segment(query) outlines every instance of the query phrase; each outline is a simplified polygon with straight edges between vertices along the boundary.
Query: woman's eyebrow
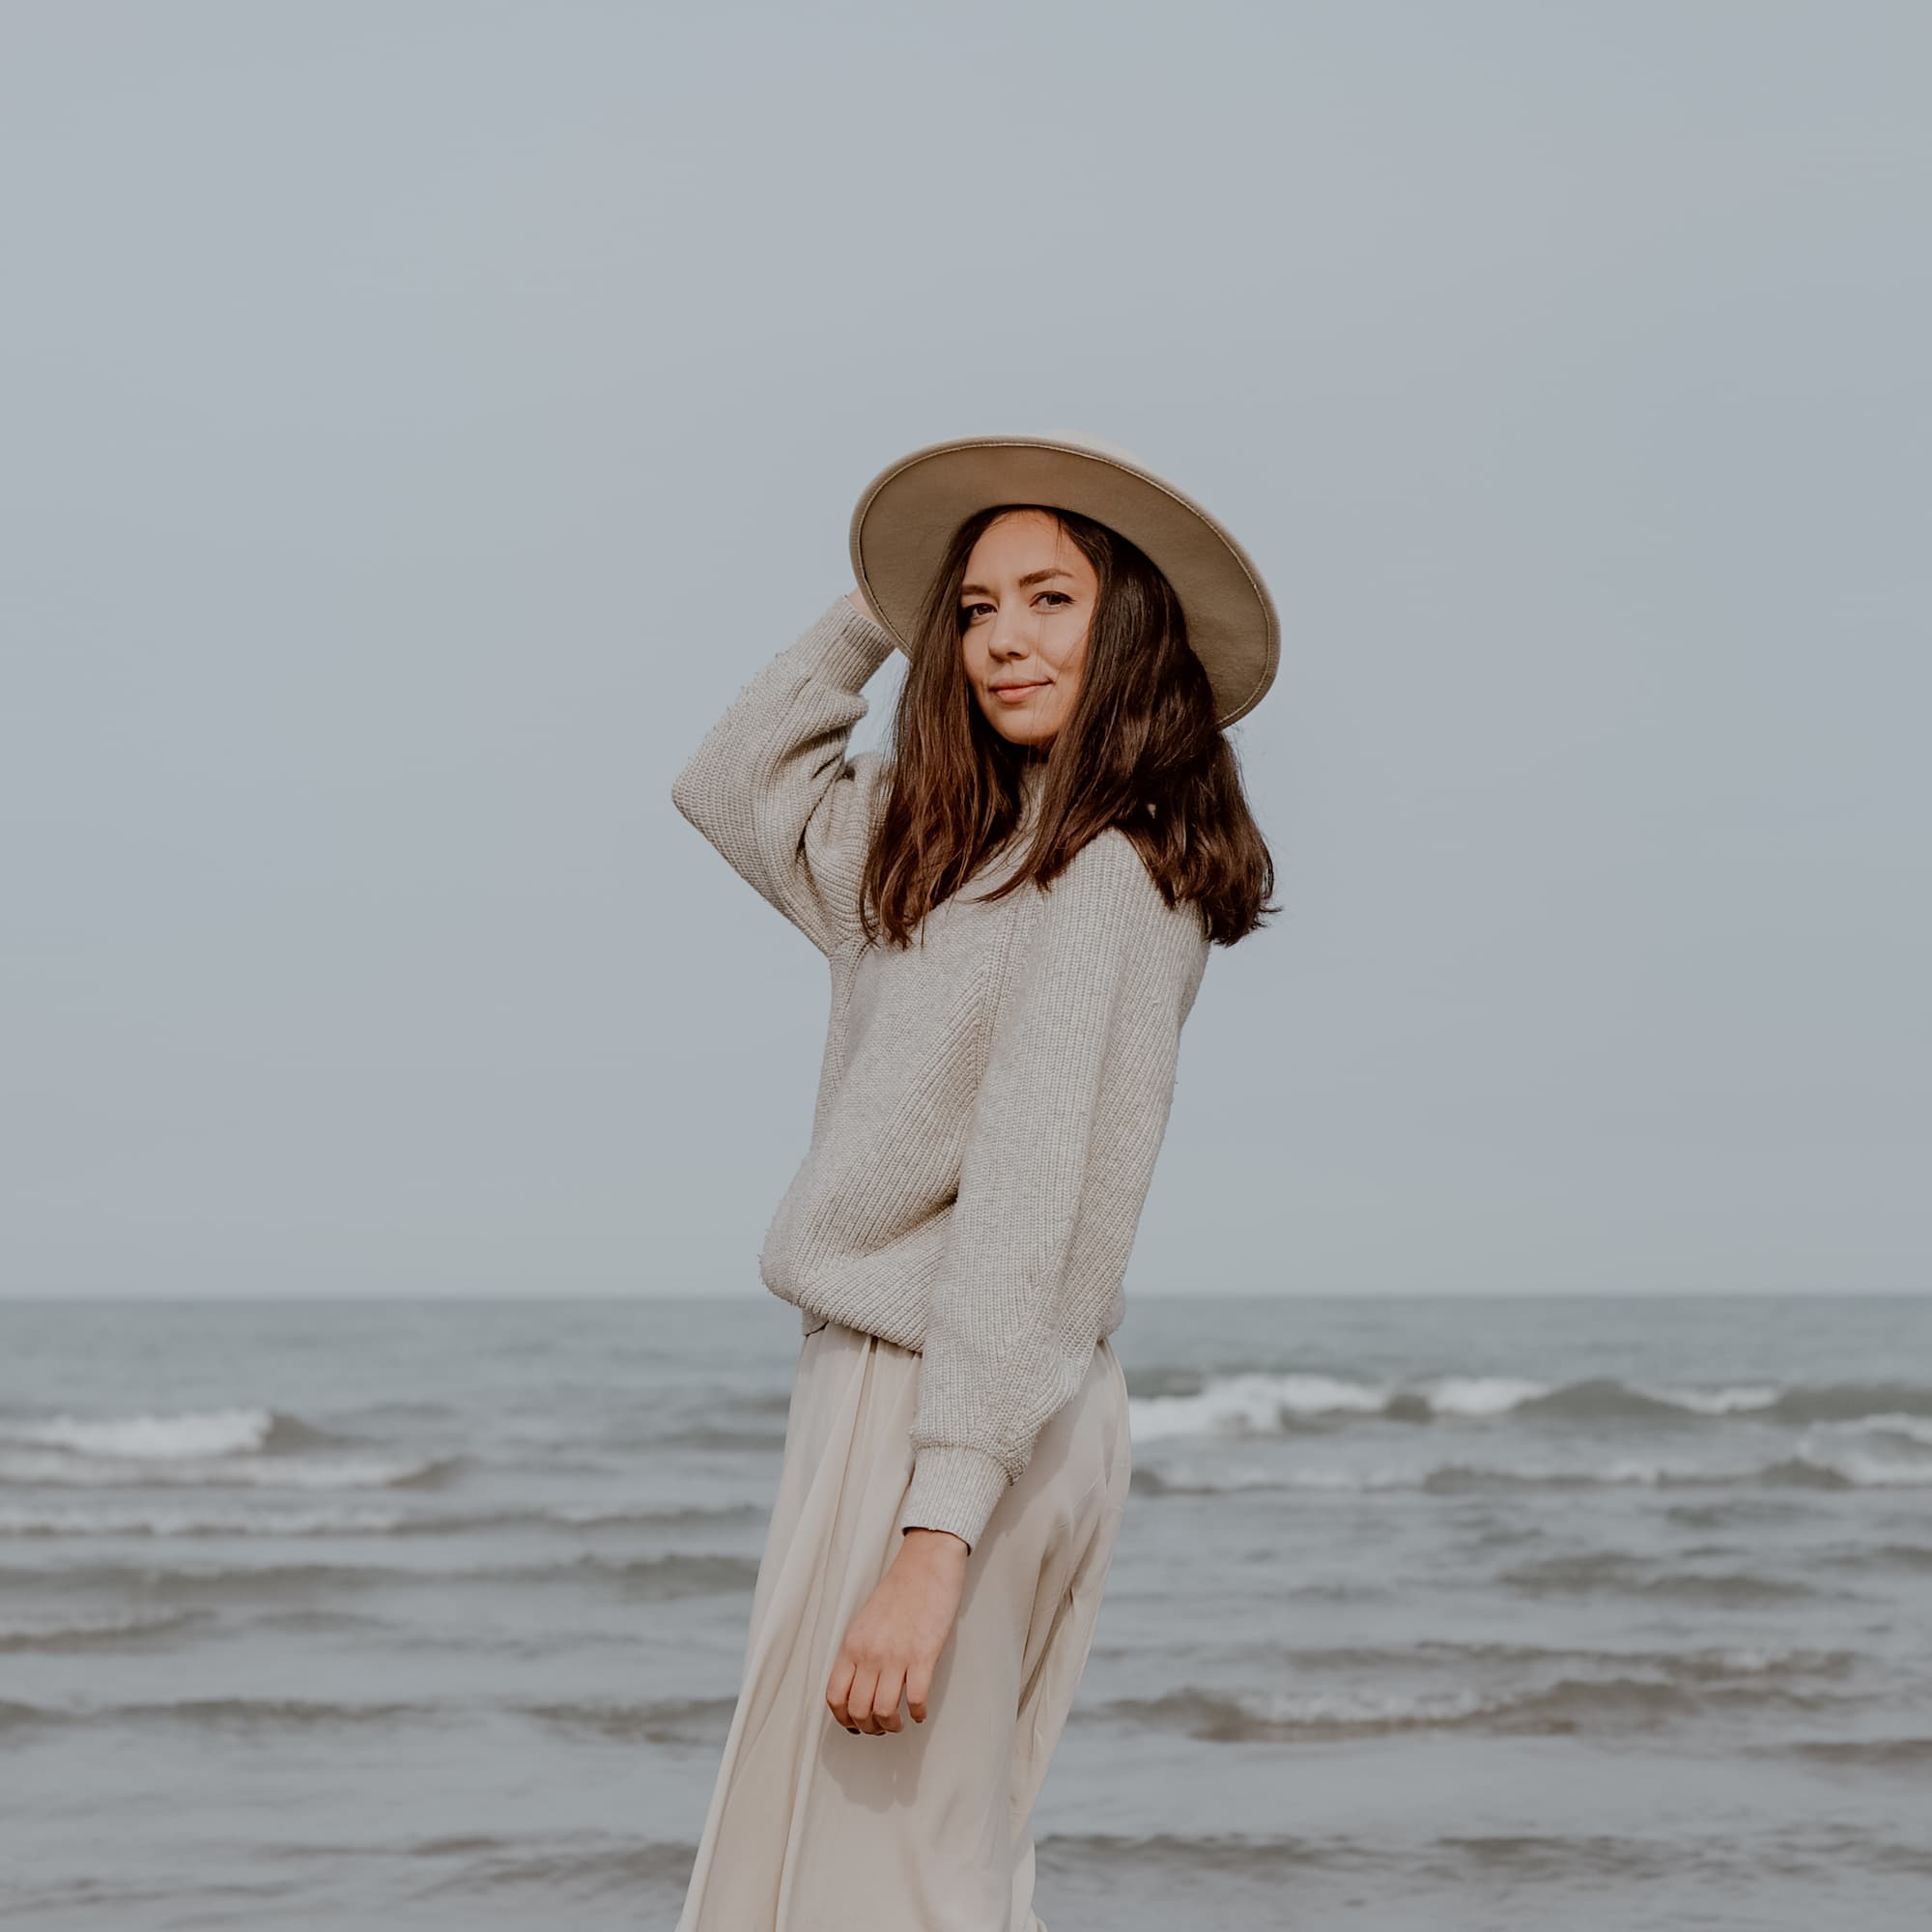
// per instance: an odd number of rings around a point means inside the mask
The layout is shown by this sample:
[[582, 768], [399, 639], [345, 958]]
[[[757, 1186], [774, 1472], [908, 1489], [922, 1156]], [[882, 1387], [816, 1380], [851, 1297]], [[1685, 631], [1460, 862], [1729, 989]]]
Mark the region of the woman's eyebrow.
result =
[[[1071, 577], [1072, 573], [1059, 566], [1053, 566], [1030, 573], [1017, 580], [1018, 587], [1024, 588], [1055, 577]], [[960, 587], [961, 596], [969, 594], [988, 595], [992, 594], [985, 586], [968, 582]]]

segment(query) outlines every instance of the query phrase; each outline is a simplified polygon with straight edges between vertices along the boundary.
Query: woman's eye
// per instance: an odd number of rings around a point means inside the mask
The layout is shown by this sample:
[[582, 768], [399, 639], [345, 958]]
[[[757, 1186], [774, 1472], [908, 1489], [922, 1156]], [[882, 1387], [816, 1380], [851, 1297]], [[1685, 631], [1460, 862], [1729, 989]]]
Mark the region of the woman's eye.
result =
[[[963, 619], [969, 621], [980, 611], [989, 610], [990, 606], [983, 603], [974, 603], [960, 608], [960, 614]], [[1069, 604], [1073, 601], [1069, 594], [1054, 591], [1042, 591], [1037, 593], [1037, 597], [1053, 598], [1064, 604]]]

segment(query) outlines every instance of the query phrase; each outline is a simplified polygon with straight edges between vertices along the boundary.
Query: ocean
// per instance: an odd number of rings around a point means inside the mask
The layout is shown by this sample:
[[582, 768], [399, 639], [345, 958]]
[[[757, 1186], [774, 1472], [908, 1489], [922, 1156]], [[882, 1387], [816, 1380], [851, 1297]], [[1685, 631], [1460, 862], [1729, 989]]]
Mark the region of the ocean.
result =
[[[1919, 1932], [1932, 1922], [1932, 1298], [1159, 1298], [1133, 1293], [1115, 1342], [1133, 1393], [1134, 1482], [1086, 1677], [1036, 1813], [1039, 1913], [1049, 1932], [1618, 1928]], [[795, 1309], [761, 1296], [721, 1302], [0, 1302], [0, 1922], [56, 1932], [245, 1928], [635, 1928], [670, 1932], [729, 1720], [801, 1332]]]

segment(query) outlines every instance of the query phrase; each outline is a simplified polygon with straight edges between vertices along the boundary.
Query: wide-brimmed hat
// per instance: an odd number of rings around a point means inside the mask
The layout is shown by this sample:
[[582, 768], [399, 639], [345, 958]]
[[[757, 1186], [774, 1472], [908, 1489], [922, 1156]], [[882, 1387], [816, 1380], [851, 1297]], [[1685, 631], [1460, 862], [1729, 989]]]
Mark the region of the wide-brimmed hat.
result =
[[1259, 569], [1233, 534], [1204, 507], [1123, 447], [1084, 432], [1058, 431], [1037, 435], [962, 437], [921, 447], [892, 463], [865, 488], [849, 526], [851, 561], [861, 589], [902, 652], [909, 654], [921, 608], [947, 549], [964, 519], [995, 503], [1033, 504], [1074, 511], [1099, 522], [1136, 545], [1167, 577], [1184, 612], [1189, 644], [1206, 668], [1216, 700], [1217, 724], [1225, 727], [1254, 708], [1272, 683], [1279, 662], [1279, 616]]

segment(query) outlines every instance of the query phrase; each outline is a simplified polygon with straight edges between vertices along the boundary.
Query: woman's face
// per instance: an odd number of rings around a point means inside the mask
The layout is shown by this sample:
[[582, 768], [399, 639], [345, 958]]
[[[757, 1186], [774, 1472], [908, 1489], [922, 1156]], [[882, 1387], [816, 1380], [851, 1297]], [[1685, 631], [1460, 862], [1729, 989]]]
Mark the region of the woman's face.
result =
[[987, 721], [1006, 740], [1046, 752], [1076, 699], [1099, 586], [1095, 569], [1055, 518], [1043, 510], [1020, 510], [998, 517], [980, 536], [969, 556], [960, 594], [962, 666], [975, 698]]

